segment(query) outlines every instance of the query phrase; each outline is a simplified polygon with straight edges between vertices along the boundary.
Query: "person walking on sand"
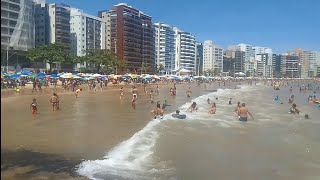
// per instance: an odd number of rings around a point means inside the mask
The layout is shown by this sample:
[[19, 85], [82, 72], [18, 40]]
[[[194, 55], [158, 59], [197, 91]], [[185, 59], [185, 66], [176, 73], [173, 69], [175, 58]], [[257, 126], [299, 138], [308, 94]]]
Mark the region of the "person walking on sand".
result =
[[132, 106], [135, 111], [136, 107], [137, 96], [138, 95], [134, 94], [132, 100]]
[[79, 94], [82, 90], [82, 88], [80, 88], [76, 90], [75, 93], [76, 99], [79, 95]]
[[238, 110], [239, 120], [242, 122], [247, 122], [248, 118], [248, 113], [253, 120], [254, 120], [253, 116], [252, 115], [249, 111], [247, 107], [245, 107], [245, 103], [242, 103], [242, 105]]
[[37, 107], [37, 103], [35, 98], [33, 98], [33, 101], [30, 106], [33, 117], [37, 116], [35, 115], [38, 114]]

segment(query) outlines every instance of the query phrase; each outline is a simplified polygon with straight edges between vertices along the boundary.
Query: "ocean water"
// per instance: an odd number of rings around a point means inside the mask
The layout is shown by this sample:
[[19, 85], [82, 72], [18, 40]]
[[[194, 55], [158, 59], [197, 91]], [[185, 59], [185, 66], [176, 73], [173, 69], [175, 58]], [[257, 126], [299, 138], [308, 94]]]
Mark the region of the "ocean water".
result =
[[[127, 140], [117, 145], [104, 156], [96, 160], [84, 160], [77, 168], [77, 173], [91, 179], [135, 179], [140, 180], [159, 179], [182, 180], [231, 179], [298, 179], [320, 179], [320, 109], [306, 101], [311, 92], [306, 93], [297, 91], [290, 92], [288, 87], [275, 91], [271, 88], [260, 84], [256, 86], [242, 86], [237, 89], [226, 89], [200, 96], [192, 100], [197, 102], [199, 108], [197, 112], [186, 112], [190, 105], [190, 101], [179, 108], [182, 114], [186, 114], [188, 118], [181, 120], [172, 118], [171, 113], [167, 114], [163, 119], [153, 119], [142, 129]], [[245, 102], [254, 118], [245, 123], [239, 122], [237, 116], [233, 111], [237, 101]], [[300, 116], [287, 113], [291, 105], [286, 102], [291, 94], [296, 95], [296, 102], [301, 112]], [[207, 103], [208, 97], [217, 104], [217, 112], [213, 115], [208, 113], [211, 107]], [[272, 99], [277, 95], [280, 97], [283, 104]], [[232, 97], [233, 105], [228, 105], [228, 99]], [[304, 114], [309, 114], [310, 119], [304, 119]], [[319, 96], [319, 92], [315, 95]]]

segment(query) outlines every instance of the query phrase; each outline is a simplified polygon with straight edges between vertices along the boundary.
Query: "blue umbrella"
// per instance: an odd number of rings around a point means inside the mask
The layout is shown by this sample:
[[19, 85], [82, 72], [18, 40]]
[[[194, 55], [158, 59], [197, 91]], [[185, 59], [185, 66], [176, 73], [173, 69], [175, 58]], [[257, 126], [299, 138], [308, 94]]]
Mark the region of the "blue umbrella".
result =
[[152, 79], [150, 77], [146, 77], [145, 80], [150, 81]]
[[9, 77], [12, 79], [16, 79], [20, 78], [21, 75], [19, 74], [15, 74]]
[[50, 78], [55, 78], [53, 79], [61, 78], [56, 74], [51, 74]]

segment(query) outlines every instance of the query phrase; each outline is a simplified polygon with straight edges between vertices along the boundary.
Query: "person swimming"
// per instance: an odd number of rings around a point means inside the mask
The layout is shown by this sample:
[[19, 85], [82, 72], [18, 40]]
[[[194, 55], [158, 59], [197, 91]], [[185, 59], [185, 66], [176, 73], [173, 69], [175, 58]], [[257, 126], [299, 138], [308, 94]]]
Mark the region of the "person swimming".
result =
[[280, 99], [278, 95], [274, 98], [274, 101], [278, 102], [279, 100], [280, 102]]
[[186, 117], [186, 115], [182, 114], [184, 115], [180, 114], [180, 111], [178, 110], [176, 110], [175, 114], [172, 114], [172, 117], [180, 119], [185, 119]]
[[191, 110], [189, 111], [192, 113], [193, 111], [197, 111], [198, 110], [197, 103], [195, 102], [193, 102], [190, 107], [189, 107], [187, 111]]
[[300, 112], [300, 110], [298, 109], [296, 104], [294, 103], [293, 103], [291, 108], [290, 108], [289, 112], [293, 114], [299, 114]]

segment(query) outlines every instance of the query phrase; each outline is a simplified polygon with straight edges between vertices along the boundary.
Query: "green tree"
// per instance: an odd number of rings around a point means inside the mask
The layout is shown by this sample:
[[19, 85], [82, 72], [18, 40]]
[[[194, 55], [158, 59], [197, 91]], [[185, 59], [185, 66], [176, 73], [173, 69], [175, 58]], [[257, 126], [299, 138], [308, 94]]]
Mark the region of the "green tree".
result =
[[150, 68], [148, 64], [144, 62], [142, 62], [141, 64], [141, 68], [140, 66], [139, 70], [141, 73], [142, 75], [142, 72], [145, 72]]
[[214, 70], [212, 69], [208, 69], [205, 71], [206, 75], [211, 76], [214, 74]]
[[44, 62], [48, 63], [50, 68], [49, 70], [51, 73], [52, 69], [52, 65], [55, 63], [72, 63], [77, 62], [78, 58], [72, 53], [71, 52], [70, 47], [66, 45], [57, 43], [52, 43], [54, 44], [50, 44], [37, 47], [33, 49], [28, 50], [27, 55], [27, 56], [31, 61], [35, 62]]
[[106, 69], [114, 68], [118, 65], [118, 61], [116, 55], [109, 50], [101, 49], [89, 49], [85, 50], [86, 55], [80, 58], [81, 60], [79, 61], [84, 62], [85, 62], [96, 68], [97, 72], [100, 72], [101, 67], [108, 68]]
[[160, 63], [157, 68], [159, 73], [161, 74], [161, 72], [165, 69], [163, 64], [161, 63]]

